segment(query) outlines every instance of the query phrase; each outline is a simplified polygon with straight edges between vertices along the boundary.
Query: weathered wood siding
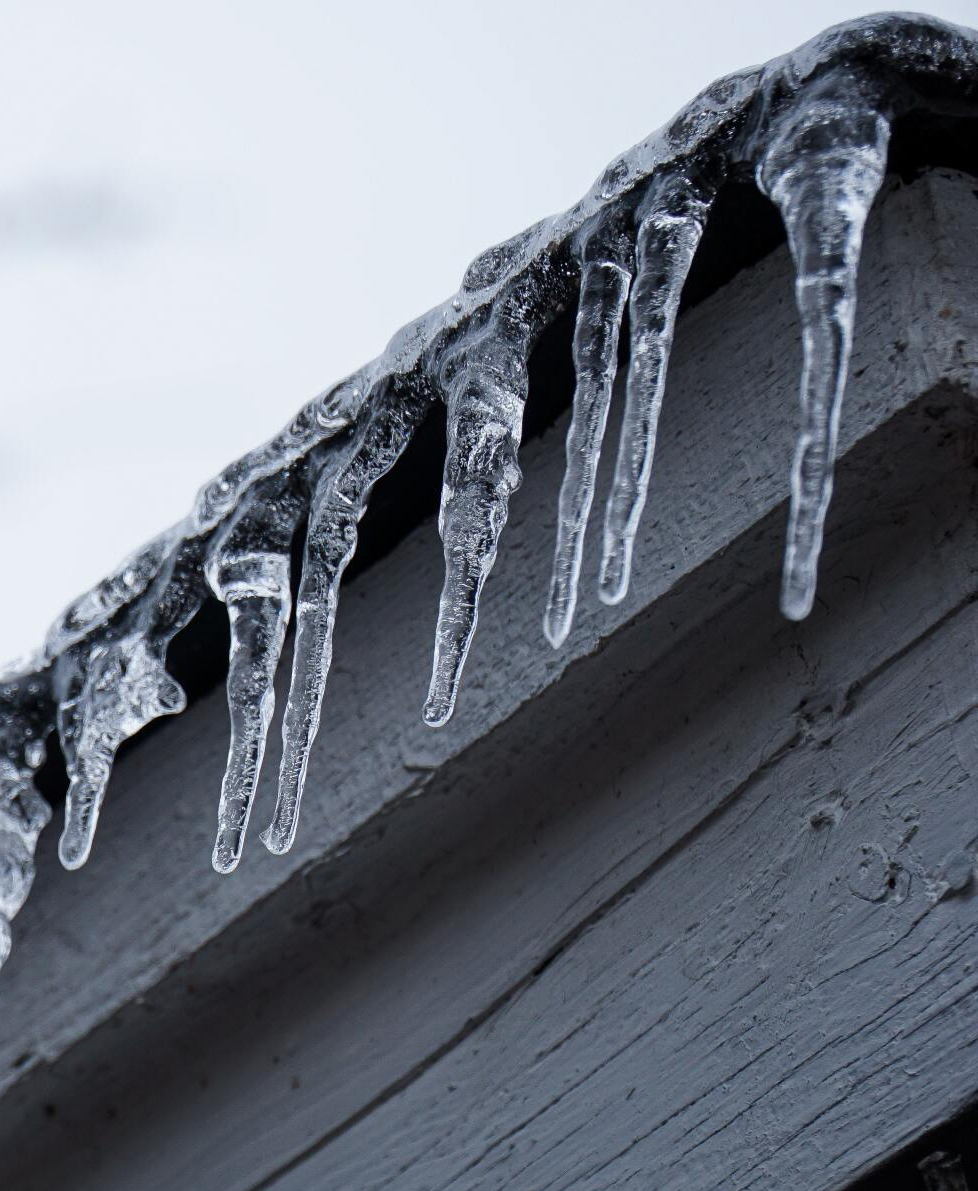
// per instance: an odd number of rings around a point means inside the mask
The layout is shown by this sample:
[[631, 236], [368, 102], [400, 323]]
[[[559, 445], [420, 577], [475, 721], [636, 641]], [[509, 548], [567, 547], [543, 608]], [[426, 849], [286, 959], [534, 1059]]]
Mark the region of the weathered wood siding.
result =
[[[135, 748], [118, 768], [89, 870], [67, 875], [54, 868], [52, 832], [0, 994], [0, 1187], [219, 1191], [379, 1189], [839, 1188], [970, 1100], [978, 1089], [978, 908], [973, 874], [978, 836], [976, 433], [978, 204], [973, 180], [940, 172], [885, 194], [870, 225], [837, 491], [816, 613], [799, 627], [774, 612], [799, 352], [787, 261], [780, 250], [681, 320], [655, 478], [629, 601], [609, 611], [585, 592], [580, 622], [564, 654], [553, 655], [539, 633], [565, 425], [530, 449], [454, 724], [434, 734], [417, 721], [438, 584], [433, 526], [423, 528], [344, 596], [332, 683], [295, 854], [276, 861], [253, 843], [238, 874], [221, 880], [206, 869], [227, 729], [219, 693]], [[173, 846], [154, 858], [144, 844], [164, 827]]]

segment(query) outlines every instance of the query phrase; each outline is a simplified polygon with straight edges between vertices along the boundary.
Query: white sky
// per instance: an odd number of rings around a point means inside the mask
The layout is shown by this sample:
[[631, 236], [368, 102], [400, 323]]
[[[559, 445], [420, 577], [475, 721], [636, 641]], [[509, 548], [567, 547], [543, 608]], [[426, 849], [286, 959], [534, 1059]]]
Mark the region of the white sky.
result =
[[[843, 2], [658, 4], [650, 0], [481, 1], [329, 4], [292, 0], [173, 0], [154, 5], [126, 0], [0, 0], [0, 559], [0, 661], [33, 648], [62, 606], [142, 542], [184, 514], [199, 484], [234, 457], [275, 432], [304, 400], [379, 352], [397, 327], [451, 294], [469, 260], [483, 248], [579, 198], [610, 158], [654, 129], [713, 78], [788, 50], [829, 24], [875, 9]], [[930, 10], [953, 22], [978, 24], [978, 0], [944, 1]]]

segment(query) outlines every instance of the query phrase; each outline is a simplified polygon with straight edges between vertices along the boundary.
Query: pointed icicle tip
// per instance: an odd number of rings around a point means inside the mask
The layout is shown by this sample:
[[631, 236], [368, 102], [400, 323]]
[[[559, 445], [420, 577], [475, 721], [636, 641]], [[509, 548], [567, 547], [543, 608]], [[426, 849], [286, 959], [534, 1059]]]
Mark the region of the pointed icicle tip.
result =
[[438, 695], [429, 695], [423, 709], [423, 720], [428, 727], [437, 728], [445, 725], [450, 719], [454, 710], [454, 698]]
[[65, 820], [58, 848], [59, 858], [64, 868], [71, 871], [81, 868], [89, 858], [109, 775], [107, 771], [100, 782], [92, 782], [76, 776], [71, 779], [66, 797]]

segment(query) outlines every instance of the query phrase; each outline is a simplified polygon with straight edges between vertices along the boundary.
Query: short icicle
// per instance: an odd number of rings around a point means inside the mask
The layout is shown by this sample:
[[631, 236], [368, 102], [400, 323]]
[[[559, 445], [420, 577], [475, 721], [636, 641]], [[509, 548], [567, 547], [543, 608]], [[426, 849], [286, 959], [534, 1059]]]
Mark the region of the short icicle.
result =
[[69, 869], [81, 868], [89, 856], [103, 800], [117, 750], [122, 743], [158, 717], [179, 713], [186, 707], [186, 697], [180, 685], [165, 670], [167, 645], [198, 611], [205, 593], [200, 541], [185, 542], [155, 578], [144, 604], [134, 604], [120, 623], [108, 625], [61, 656], [56, 666], [58, 701], [57, 724], [69, 780], [59, 854], [62, 864]]
[[59, 842], [59, 856], [64, 867], [71, 870], [81, 867], [88, 859], [115, 756], [120, 744], [158, 717], [182, 712], [187, 701], [180, 685], [164, 671], [165, 643], [136, 633], [104, 644], [97, 643], [88, 651], [83, 682], [76, 696], [63, 702], [58, 709], [58, 727], [70, 783], [66, 795], [64, 828]]
[[878, 99], [864, 99], [851, 79], [841, 94], [801, 92], [775, 129], [757, 168], [758, 184], [780, 209], [796, 271], [796, 298], [802, 326], [803, 360], [800, 388], [801, 424], [791, 475], [791, 500], [780, 605], [786, 618], [802, 620], [813, 606], [825, 519], [831, 496], [840, 412], [852, 342], [856, 300], [856, 280], [865, 221], [885, 173], [890, 125], [878, 109]]
[[661, 185], [653, 181], [651, 190], [638, 212], [639, 225], [636, 240], [636, 273], [629, 302], [630, 330], [630, 355], [624, 416], [611, 494], [607, 504], [599, 585], [599, 596], [607, 605], [621, 602], [628, 590], [634, 540], [647, 496], [669, 359], [682, 290], [712, 202], [713, 188], [682, 174], [666, 174]]

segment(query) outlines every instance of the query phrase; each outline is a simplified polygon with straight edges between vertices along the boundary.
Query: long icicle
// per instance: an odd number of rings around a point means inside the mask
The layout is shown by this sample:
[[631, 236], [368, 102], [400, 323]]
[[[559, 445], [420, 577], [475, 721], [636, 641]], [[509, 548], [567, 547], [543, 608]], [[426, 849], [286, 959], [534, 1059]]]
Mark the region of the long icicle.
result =
[[566, 466], [559, 498], [556, 545], [549, 597], [544, 618], [544, 633], [554, 648], [560, 647], [569, 633], [576, 606], [585, 532], [593, 501], [596, 476], [617, 366], [619, 333], [631, 278], [619, 246], [603, 242], [587, 244], [573, 346], [573, 357], [576, 379], [572, 417], [566, 440]]
[[518, 312], [503, 309], [490, 322], [474, 345], [470, 346], [448, 388], [448, 451], [445, 465], [439, 528], [444, 547], [445, 577], [439, 608], [431, 681], [422, 717], [429, 726], [441, 726], [451, 717], [465, 660], [477, 625], [480, 594], [495, 561], [499, 538], [507, 520], [509, 496], [518, 488], [522, 478], [517, 459], [527, 387], [527, 361], [531, 331], [528, 321]]
[[624, 416], [613, 484], [607, 505], [599, 586], [599, 597], [607, 604], [619, 603], [627, 593], [634, 540], [647, 495], [669, 358], [682, 289], [697, 247], [714, 192], [689, 178], [669, 176], [664, 186], [655, 186], [639, 213], [640, 221], [636, 239], [636, 274], [629, 303], [631, 343]]
[[227, 691], [231, 728], [228, 758], [218, 809], [218, 828], [212, 858], [214, 870], [227, 874], [239, 863], [252, 808], [275, 703], [274, 680], [291, 611], [290, 566], [291, 543], [304, 506], [300, 486], [289, 472], [260, 483], [224, 533], [211, 546], [205, 572], [212, 590], [227, 605], [231, 636]]
[[279, 855], [289, 850], [294, 842], [311, 746], [318, 732], [324, 691], [332, 656], [332, 641], [340, 583], [344, 571], [356, 551], [358, 527], [374, 484], [395, 464], [431, 405], [431, 395], [425, 385], [412, 389], [394, 389], [375, 396], [374, 405], [341, 462], [329, 463], [322, 473], [313, 496], [296, 616], [297, 624], [291, 687], [283, 721], [283, 748], [278, 793], [272, 821], [260, 837], [270, 851]]
[[213, 867], [222, 874], [234, 870], [240, 859], [265, 749], [267, 734], [274, 710], [274, 676], [281, 653], [291, 609], [288, 555], [265, 552], [239, 555], [222, 561], [215, 570], [212, 586], [228, 608], [231, 640], [227, 689], [231, 728], [227, 767], [222, 784], [218, 813], [218, 829], [212, 856]]
[[818, 97], [802, 92], [793, 104], [757, 168], [758, 185], [779, 207], [796, 269], [796, 298], [802, 326], [803, 360], [800, 388], [801, 425], [791, 472], [791, 500], [780, 606], [786, 618], [801, 620], [812, 610], [827, 509], [831, 498], [839, 419], [853, 337], [857, 273], [865, 222], [886, 170], [889, 123], [878, 111], [878, 100], [860, 103], [859, 91], [850, 82], [843, 96]]
[[283, 749], [277, 798], [272, 820], [260, 837], [271, 852], [281, 854], [289, 850], [294, 842], [311, 746], [318, 732], [323, 696], [332, 658], [332, 643], [340, 581], [357, 547], [357, 526], [366, 504], [340, 505], [331, 479], [316, 493], [307, 536], [306, 548], [296, 613], [296, 632], [291, 686], [283, 720]]

